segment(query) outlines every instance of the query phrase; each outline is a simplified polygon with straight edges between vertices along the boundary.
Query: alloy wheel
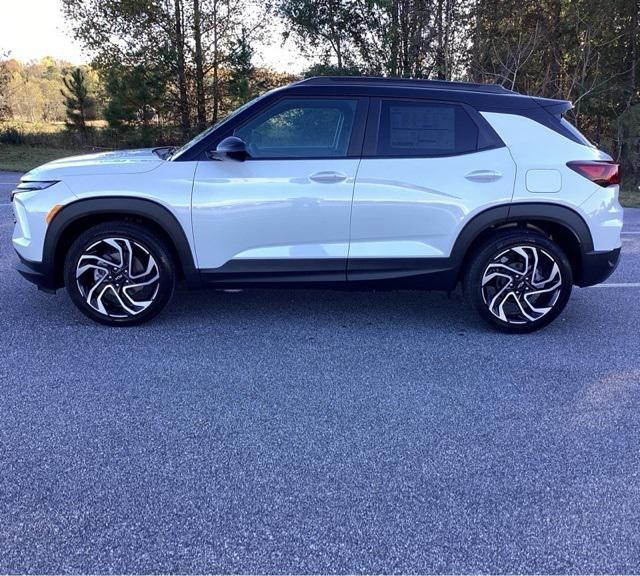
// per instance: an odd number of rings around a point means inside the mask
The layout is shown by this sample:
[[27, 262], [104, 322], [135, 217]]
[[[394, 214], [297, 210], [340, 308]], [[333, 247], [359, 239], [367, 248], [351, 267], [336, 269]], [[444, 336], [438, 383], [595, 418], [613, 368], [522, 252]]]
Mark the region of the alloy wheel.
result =
[[126, 318], [138, 315], [149, 307], [157, 296], [160, 285], [160, 274], [157, 262], [148, 250], [138, 242], [123, 237], [111, 237], [99, 240], [86, 248], [78, 260], [75, 272], [76, 281], [79, 292], [89, 306], [100, 314], [110, 318]]
[[558, 301], [563, 287], [562, 275], [558, 263], [547, 251], [532, 245], [518, 245], [503, 251], [493, 258], [486, 267], [482, 279], [482, 297], [490, 313], [503, 322], [510, 324], [525, 324], [538, 321], [548, 314]]

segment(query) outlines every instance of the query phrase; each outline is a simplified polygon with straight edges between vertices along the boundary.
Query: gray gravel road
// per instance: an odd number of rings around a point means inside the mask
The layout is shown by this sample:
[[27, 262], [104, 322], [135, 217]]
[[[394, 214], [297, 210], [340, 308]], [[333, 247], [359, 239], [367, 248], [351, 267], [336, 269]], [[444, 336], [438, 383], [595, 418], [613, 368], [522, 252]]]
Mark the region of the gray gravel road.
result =
[[[113, 329], [93, 324], [75, 311], [63, 291], [56, 296], [41, 294], [12, 271], [10, 206], [0, 205], [0, 329], [4, 346], [0, 359], [0, 573], [141, 572], [290, 573], [345, 572], [640, 573], [640, 337], [640, 212], [628, 211], [621, 267], [609, 282], [625, 286], [576, 289], [565, 314], [543, 332], [515, 338], [487, 331], [457, 296], [411, 292], [365, 294], [316, 291], [179, 292], [172, 305], [153, 323], [136, 329]], [[6, 202], [7, 184], [0, 191], [0, 202]]]

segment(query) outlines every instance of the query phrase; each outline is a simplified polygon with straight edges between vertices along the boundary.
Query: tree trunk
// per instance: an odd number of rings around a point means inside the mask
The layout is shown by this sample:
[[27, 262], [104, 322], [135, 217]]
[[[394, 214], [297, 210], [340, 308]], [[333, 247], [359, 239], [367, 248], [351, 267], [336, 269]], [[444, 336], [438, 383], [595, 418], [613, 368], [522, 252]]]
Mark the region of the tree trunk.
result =
[[478, 82], [482, 82], [482, 49], [481, 44], [483, 36], [482, 31], [482, 12], [484, 5], [483, 0], [479, 0], [475, 2], [473, 9], [473, 15], [474, 27], [472, 37], [472, 55], [469, 73], [469, 77], [471, 81]]
[[[637, 52], [638, 36], [638, 14], [640, 10], [640, 0], [632, 0], [631, 5], [632, 12], [631, 14], [629, 34], [629, 55], [630, 63], [629, 86], [629, 97], [627, 103], [627, 110], [635, 103], [637, 87], [637, 76], [638, 56]], [[622, 158], [625, 163], [624, 169], [630, 174], [630, 181], [637, 182], [637, 166], [634, 160], [632, 135], [634, 131], [630, 129], [626, 129], [623, 133], [624, 140], [620, 143], [623, 150]]]
[[204, 86], [204, 68], [202, 44], [201, 17], [200, 4], [199, 0], [193, 0], [194, 35], [195, 51], [196, 77], [196, 97], [197, 123], [198, 131], [203, 131], [206, 126], [205, 91]]
[[446, 80], [445, 59], [444, 32], [444, 20], [443, 15], [444, 11], [443, 8], [444, 0], [437, 0], [436, 16], [437, 38], [437, 42], [435, 58], [436, 77], [440, 80]]
[[214, 36], [213, 41], [213, 67], [212, 71], [213, 79], [213, 103], [212, 122], [216, 123], [218, 120], [220, 105], [219, 72], [219, 52], [218, 7], [218, 1], [214, 0], [213, 5], [212, 17], [213, 19], [213, 32]]
[[398, 0], [394, 0], [391, 6], [391, 29], [389, 33], [390, 43], [390, 54], [387, 69], [390, 76], [399, 76], [399, 38], [400, 34], [399, 25], [399, 9]]
[[551, 4], [552, 14], [550, 46], [551, 79], [551, 86], [547, 91], [550, 97], [561, 98], [562, 96], [561, 76], [560, 71], [561, 66], [560, 62], [561, 56], [561, 4], [560, 0], [553, 0]]
[[[339, 24], [336, 28], [334, 20], [331, 32], [333, 36], [335, 44], [335, 49], [338, 69], [342, 69], [343, 66], [342, 53], [341, 36], [342, 32], [339, 27]], [[340, 23], [342, 16], [341, 12], [342, 8], [340, 0], [338, 0], [334, 8], [334, 14], [337, 18]]]
[[182, 14], [182, 0], [174, 0], [175, 12], [175, 29], [176, 37], [177, 59], [179, 94], [179, 106], [182, 137], [186, 140], [190, 135], [190, 129], [189, 106], [187, 88], [185, 65], [184, 48], [184, 36]]
[[336, 47], [337, 65], [339, 69], [343, 69], [341, 68], [343, 67], [342, 60], [341, 41], [338, 33], [335, 40], [336, 42]]
[[637, 85], [637, 77], [638, 55], [637, 50], [639, 29], [638, 28], [638, 21], [640, 9], [640, 0], [632, 0], [632, 10], [629, 35], [630, 49], [630, 64], [629, 91], [630, 89], [629, 106], [631, 106], [634, 102]]
[[213, 65], [212, 73], [213, 79], [213, 106], [212, 119], [213, 123], [217, 122], [219, 114], [220, 106], [219, 74], [219, 63], [217, 57], [215, 57]]

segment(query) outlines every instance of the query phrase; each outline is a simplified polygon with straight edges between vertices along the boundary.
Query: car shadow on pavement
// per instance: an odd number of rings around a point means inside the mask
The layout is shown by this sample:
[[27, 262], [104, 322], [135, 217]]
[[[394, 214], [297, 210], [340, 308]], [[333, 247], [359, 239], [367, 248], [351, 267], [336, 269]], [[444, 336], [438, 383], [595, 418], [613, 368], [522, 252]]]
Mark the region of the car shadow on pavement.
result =
[[482, 323], [475, 318], [474, 313], [459, 290], [452, 293], [416, 291], [383, 291], [365, 292], [342, 290], [273, 289], [232, 291], [210, 290], [190, 291], [181, 289], [176, 292], [173, 302], [161, 317], [163, 321], [200, 324], [209, 324], [217, 322], [285, 324], [298, 323], [313, 327], [355, 327], [359, 325], [386, 325], [390, 328], [401, 326], [444, 328], [451, 330], [472, 328], [484, 330]]

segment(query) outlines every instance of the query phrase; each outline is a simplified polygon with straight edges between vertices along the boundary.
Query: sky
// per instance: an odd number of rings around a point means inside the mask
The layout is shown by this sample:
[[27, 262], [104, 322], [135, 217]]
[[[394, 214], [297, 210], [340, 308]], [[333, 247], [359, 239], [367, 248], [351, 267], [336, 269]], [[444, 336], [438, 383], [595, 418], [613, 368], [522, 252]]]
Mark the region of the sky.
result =
[[[61, 0], [0, 0], [0, 56], [3, 52], [10, 51], [10, 57], [24, 61], [50, 56], [68, 61], [74, 64], [87, 63], [91, 56], [84, 52], [81, 46], [73, 40], [69, 27], [62, 15]], [[255, 64], [269, 66], [279, 71], [301, 72], [307, 62], [299, 56], [292, 42], [288, 42], [286, 46], [281, 46], [280, 34], [276, 31], [272, 45], [261, 46], [256, 52]]]

